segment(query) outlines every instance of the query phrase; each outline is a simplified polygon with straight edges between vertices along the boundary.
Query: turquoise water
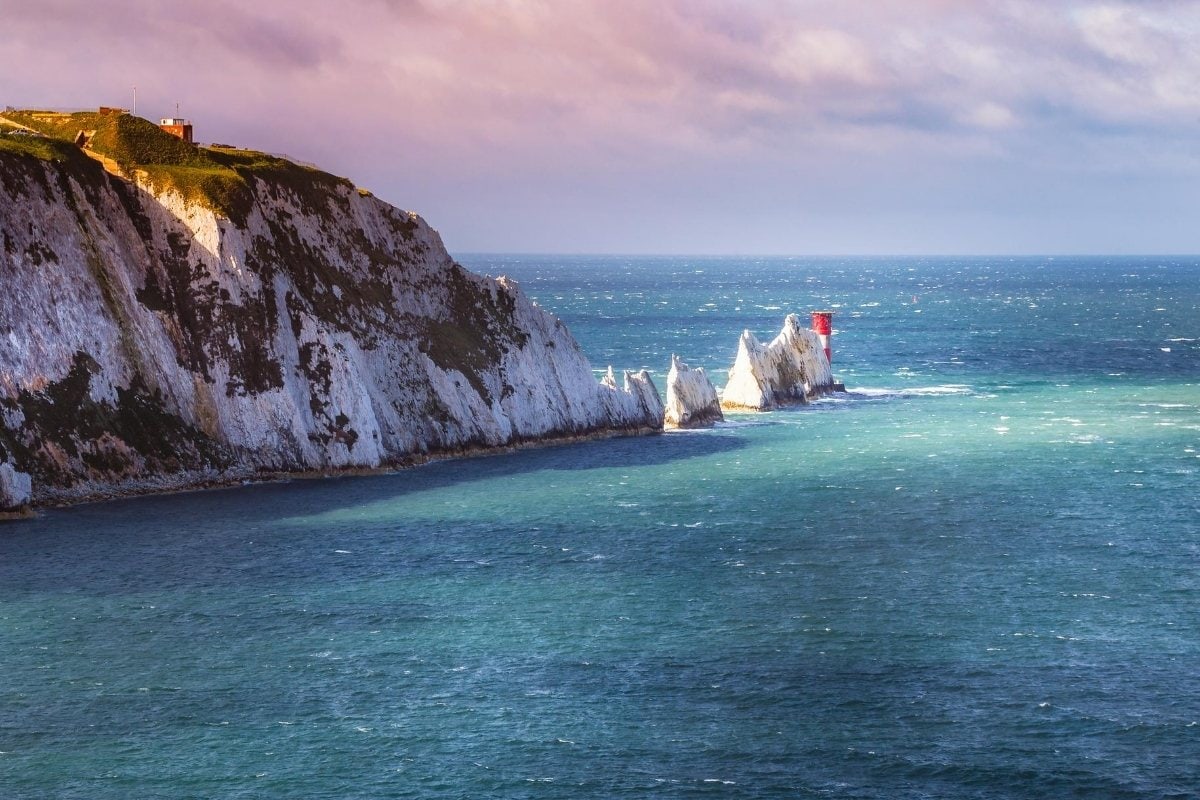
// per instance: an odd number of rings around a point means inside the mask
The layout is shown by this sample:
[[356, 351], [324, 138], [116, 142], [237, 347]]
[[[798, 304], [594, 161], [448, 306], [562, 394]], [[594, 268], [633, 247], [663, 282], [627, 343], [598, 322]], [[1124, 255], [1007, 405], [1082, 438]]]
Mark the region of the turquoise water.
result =
[[1196, 259], [565, 259], [471, 256], [468, 267], [515, 276], [541, 303], [562, 315], [596, 363], [664, 371], [671, 351], [723, 378], [743, 327], [768, 339], [786, 311], [835, 306], [834, 368], [854, 393], [798, 410], [739, 416], [715, 430], [600, 442], [429, 466], [397, 475], [284, 484], [83, 506], [0, 527], [0, 796], [13, 798], [294, 797], [300, 798], [497, 797], [1162, 798], [1200, 795], [1200, 262]]

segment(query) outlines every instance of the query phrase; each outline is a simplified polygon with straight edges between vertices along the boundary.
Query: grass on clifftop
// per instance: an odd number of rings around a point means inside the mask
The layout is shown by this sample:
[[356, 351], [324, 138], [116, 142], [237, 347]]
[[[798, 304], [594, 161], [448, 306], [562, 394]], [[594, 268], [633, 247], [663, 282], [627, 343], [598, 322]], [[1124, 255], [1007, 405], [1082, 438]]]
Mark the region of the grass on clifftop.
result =
[[12, 134], [13, 128], [0, 127], [0, 152], [32, 157], [42, 160], [60, 162], [71, 161], [84, 157], [73, 145], [44, 137]]
[[254, 202], [250, 179], [257, 177], [276, 185], [282, 184], [295, 193], [307, 210], [319, 211], [329, 191], [343, 185], [352, 188], [350, 181], [264, 153], [221, 147], [205, 148], [190, 144], [164, 131], [152, 122], [127, 113], [104, 115], [94, 112], [63, 114], [38, 111], [15, 111], [4, 116], [46, 135], [49, 139], [32, 136], [0, 136], [1, 147], [52, 160], [59, 160], [64, 145], [72, 148], [79, 131], [94, 132], [87, 149], [113, 160], [127, 175], [142, 170], [158, 190], [176, 190], [190, 202], [198, 203], [240, 224], [244, 223]]

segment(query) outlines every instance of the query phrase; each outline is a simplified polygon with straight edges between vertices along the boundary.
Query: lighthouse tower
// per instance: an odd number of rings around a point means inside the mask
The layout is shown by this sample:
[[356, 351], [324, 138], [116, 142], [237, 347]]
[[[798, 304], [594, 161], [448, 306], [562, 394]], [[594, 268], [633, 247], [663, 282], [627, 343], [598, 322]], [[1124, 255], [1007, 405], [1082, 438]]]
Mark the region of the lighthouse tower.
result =
[[832, 335], [832, 321], [833, 311], [812, 311], [812, 330], [817, 334], [821, 341], [828, 361], [832, 363], [830, 342]]

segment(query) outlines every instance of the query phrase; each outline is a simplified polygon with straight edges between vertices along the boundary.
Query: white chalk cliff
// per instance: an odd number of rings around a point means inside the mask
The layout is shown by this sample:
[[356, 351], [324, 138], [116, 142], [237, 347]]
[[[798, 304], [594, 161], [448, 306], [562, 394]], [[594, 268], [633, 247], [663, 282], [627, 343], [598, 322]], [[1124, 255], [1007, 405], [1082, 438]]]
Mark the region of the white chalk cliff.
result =
[[31, 500], [31, 477], [26, 473], [18, 471], [8, 461], [0, 462], [0, 513], [15, 511], [21, 509], [29, 504]]
[[286, 163], [247, 173], [239, 214], [228, 215], [134, 171], [132, 181], [111, 175], [90, 159], [48, 159], [0, 151], [0, 505], [63, 501], [224, 481], [275, 473], [400, 465], [431, 455], [611, 432], [646, 432], [662, 428], [663, 406], [647, 373], [599, 380], [564, 323], [536, 305], [511, 280], [475, 276], [451, 260], [438, 234], [419, 217], [382, 202], [342, 179]]
[[801, 325], [796, 314], [788, 314], [781, 331], [768, 345], [761, 344], [748, 329], [741, 336], [737, 355], [721, 397], [721, 404], [726, 409], [763, 410], [785, 405], [804, 403], [832, 391], [834, 383], [829, 362], [817, 334]]
[[667, 428], [691, 428], [708, 426], [723, 419], [720, 402], [715, 388], [702, 368], [691, 369], [688, 365], [673, 354], [667, 380], [667, 394], [664, 423]]

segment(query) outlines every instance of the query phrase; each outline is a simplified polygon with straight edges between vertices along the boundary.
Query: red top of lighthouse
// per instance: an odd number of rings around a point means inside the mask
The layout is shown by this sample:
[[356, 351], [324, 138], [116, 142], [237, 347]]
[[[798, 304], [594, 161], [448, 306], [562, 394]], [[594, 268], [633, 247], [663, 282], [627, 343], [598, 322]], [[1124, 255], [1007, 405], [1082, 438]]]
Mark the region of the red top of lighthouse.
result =
[[832, 317], [835, 312], [831, 311], [812, 311], [812, 330], [817, 334], [826, 336], [831, 335], [832, 329]]

